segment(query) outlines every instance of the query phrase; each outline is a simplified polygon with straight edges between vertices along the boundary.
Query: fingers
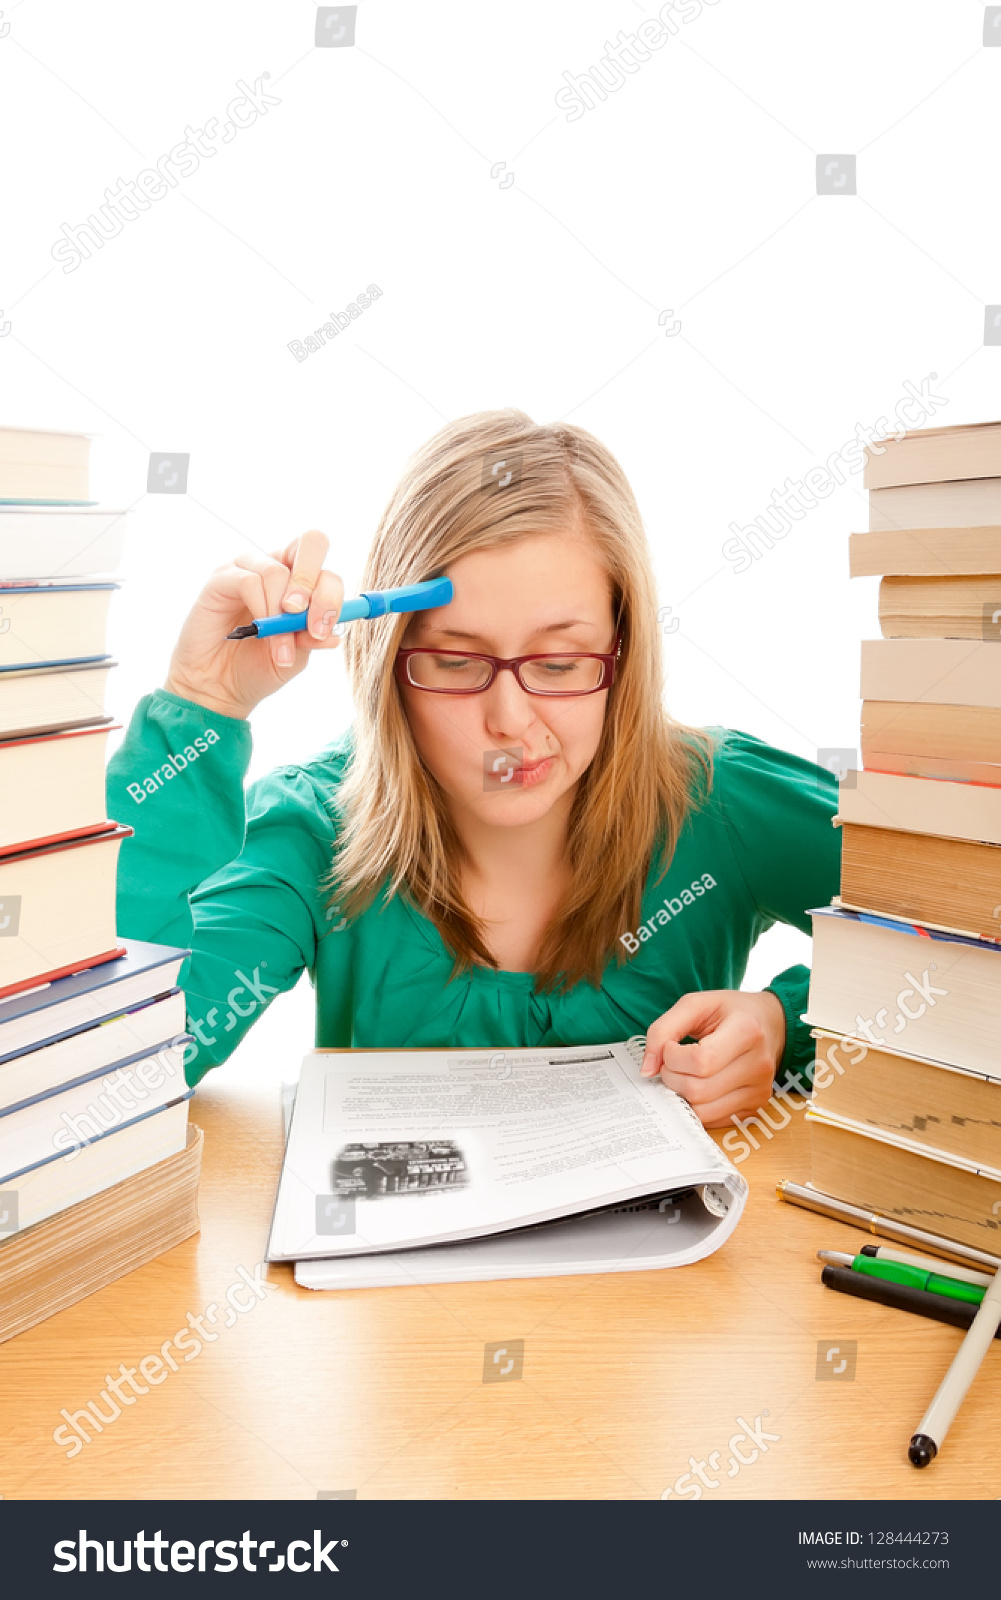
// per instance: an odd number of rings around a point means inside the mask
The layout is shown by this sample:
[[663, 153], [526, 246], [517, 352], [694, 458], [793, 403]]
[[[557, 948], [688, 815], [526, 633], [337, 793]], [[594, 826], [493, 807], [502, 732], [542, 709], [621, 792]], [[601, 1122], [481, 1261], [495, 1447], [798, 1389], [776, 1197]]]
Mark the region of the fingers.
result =
[[[709, 1129], [733, 1128], [735, 1118], [747, 1118], [754, 1114], [748, 1102], [748, 1091], [743, 1089], [711, 1103], [693, 1107], [705, 1127]], [[754, 1110], [758, 1110], [763, 1104], [767, 1104], [767, 1096], [763, 1099], [754, 1100]], [[778, 1126], [785, 1126], [785, 1121]]]
[[770, 1070], [760, 1057], [748, 1055], [735, 1062], [712, 1079], [694, 1079], [665, 1071], [662, 1076], [665, 1087], [682, 1096], [707, 1128], [731, 1126], [735, 1119], [759, 1116], [773, 1103], [773, 1083]]
[[[781, 1031], [776, 1025], [776, 1006], [763, 1004], [761, 995], [734, 991], [708, 991], [686, 995], [652, 1024], [647, 1036], [647, 1050], [642, 1069], [643, 1076], [659, 1075], [664, 1085], [684, 1097], [707, 1127], [726, 1126], [735, 1116], [753, 1114], [769, 1103], [785, 1033], [785, 1013], [781, 1012]], [[680, 1039], [686, 1035], [696, 1038], [696, 1043], [680, 1044]]]
[[[763, 1079], [761, 1058], [747, 1054], [732, 1061], [710, 1078], [697, 1077], [665, 1067], [660, 1077], [665, 1086], [684, 1097], [701, 1116], [703, 1109], [733, 1095], [743, 1093], [746, 1101], [747, 1092], [761, 1087]], [[769, 1093], [771, 1089], [770, 1077], [767, 1086]]]
[[308, 630], [311, 638], [319, 643], [327, 641], [336, 646], [339, 641], [332, 633], [344, 596], [343, 583], [337, 575], [324, 568], [319, 574], [310, 603]]
[[747, 1124], [751, 1118], [763, 1118], [766, 1125], [776, 1131], [786, 1126], [790, 1119], [790, 1107], [803, 1109], [809, 1104], [806, 1096], [790, 1102], [784, 1095], [781, 1106], [772, 1093], [771, 1080], [738, 1087], [713, 1099], [702, 1101], [692, 1107], [706, 1128], [730, 1128], [743, 1119], [744, 1125], [742, 1131], [747, 1132]]
[[279, 558], [289, 571], [288, 586], [282, 601], [282, 609], [289, 611], [302, 611], [308, 607], [307, 629], [293, 637], [298, 648], [309, 648], [315, 644], [336, 647], [339, 641], [333, 630], [343, 599], [343, 585], [339, 577], [321, 566], [330, 545], [326, 536], [317, 530], [310, 530], [286, 547]]
[[[715, 989], [706, 994], [686, 995], [655, 1021], [646, 1037], [646, 1049], [640, 1074], [650, 1078], [665, 1065], [702, 1077], [709, 1077], [746, 1050], [763, 1050], [766, 1040], [763, 1023], [750, 1011], [740, 1009], [727, 1014], [720, 1002], [726, 991]], [[677, 1042], [687, 1034], [697, 1035], [698, 1045], [683, 1045]], [[705, 1002], [701, 1007], [688, 1002]], [[683, 1058], [688, 1064], [681, 1069]], [[671, 1025], [664, 1030], [664, 1021]]]
[[691, 1046], [669, 1042], [663, 1046], [663, 1069], [695, 1078], [711, 1078], [723, 1071], [728, 1064], [747, 1054], [754, 1054], [763, 1061], [767, 1056], [766, 1038], [764, 1028], [757, 1018], [744, 1012], [737, 1012], [725, 1018], [714, 1031]]
[[739, 1011], [724, 1018], [719, 1027], [695, 1044], [683, 1045], [668, 1041], [663, 1048], [663, 1061], [660, 1076], [664, 1085], [684, 1097], [707, 1126], [715, 1126], [727, 1121], [732, 1114], [755, 1109], [767, 1102], [772, 1092], [774, 1065], [767, 1043], [764, 1027], [755, 1016]]
[[307, 608], [329, 547], [329, 542], [325, 535], [317, 530], [310, 530], [289, 544], [279, 558], [288, 570], [288, 588], [284, 598], [284, 609], [298, 612]]
[[[249, 551], [237, 558], [236, 565], [260, 575], [266, 598], [265, 615], [276, 615], [282, 611], [301, 612], [309, 608], [309, 630], [315, 642], [323, 642], [329, 637], [343, 594], [339, 579], [322, 571], [322, 563], [329, 547], [327, 537], [317, 530], [310, 530], [270, 557]], [[270, 651], [276, 668], [288, 668], [294, 664], [297, 648], [307, 642], [303, 633], [291, 634], [274, 635], [270, 641]], [[317, 600], [317, 589], [322, 587], [322, 593]], [[326, 627], [321, 626], [326, 615]]]
[[728, 991], [705, 991], [686, 994], [673, 1006], [654, 1021], [647, 1032], [645, 1053], [641, 1071], [641, 1076], [652, 1076], [659, 1072], [667, 1045], [678, 1043], [686, 1035], [700, 1038], [719, 1026], [723, 1016], [721, 1003]]
[[215, 570], [202, 598], [216, 611], [220, 598], [225, 604], [225, 611], [231, 615], [231, 608], [234, 602], [238, 602], [252, 618], [267, 614], [268, 599], [262, 575], [232, 562]]
[[[289, 580], [289, 571], [284, 562], [274, 557], [267, 557], [254, 552], [245, 552], [236, 558], [235, 565], [239, 568], [257, 575], [263, 588], [265, 604], [262, 612], [251, 612], [251, 616], [272, 616], [280, 613]], [[267, 642], [275, 668], [287, 668], [293, 664], [295, 656], [295, 643], [292, 634], [273, 635]]]

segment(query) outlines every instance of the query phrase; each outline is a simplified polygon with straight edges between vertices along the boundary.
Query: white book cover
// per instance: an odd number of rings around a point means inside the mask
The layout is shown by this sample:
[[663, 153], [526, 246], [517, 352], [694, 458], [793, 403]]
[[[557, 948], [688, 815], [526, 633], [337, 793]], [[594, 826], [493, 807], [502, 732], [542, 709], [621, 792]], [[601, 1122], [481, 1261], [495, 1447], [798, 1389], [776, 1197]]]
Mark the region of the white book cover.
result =
[[184, 1045], [189, 1039], [184, 1035], [180, 1043], [166, 1043], [154, 1054], [140, 1052], [67, 1087], [37, 1093], [34, 1098], [5, 1109], [0, 1116], [0, 1172], [8, 1175], [26, 1171], [57, 1156], [75, 1155], [102, 1136], [165, 1107], [188, 1092], [183, 1069]]
[[658, 1081], [640, 1079], [641, 1040], [606, 1046], [500, 1052], [319, 1052], [305, 1059], [291, 1120], [267, 1258], [297, 1261], [296, 1280], [307, 1287], [328, 1288], [647, 1269], [694, 1262], [718, 1248], [736, 1227], [746, 1199], [747, 1183], [709, 1136], [688, 1104]]
[[997, 1032], [1001, 1005], [1001, 944], [839, 905], [813, 908], [813, 953], [808, 1002], [803, 1020], [811, 1026], [866, 1040], [872, 1045], [888, 1049], [990, 1075], [998, 1070]]
[[[826, 1061], [828, 1069], [837, 1073], [841, 1064], [837, 1060], [838, 1047], [845, 1045], [851, 1050], [854, 1046], [867, 1053], [876, 1050], [879, 1054], [888, 1055], [921, 1064], [953, 1075], [1001, 1086], [1001, 1063], [992, 1071], [979, 1070], [943, 1061], [908, 1050], [896, 1041], [879, 1046], [874, 1045], [857, 1035], [839, 1032], [820, 1027], [813, 1027], [810, 1035], [818, 1041], [816, 1056], [817, 1066]], [[834, 1052], [822, 1045], [822, 1041], [830, 1041], [834, 1046]], [[859, 1065], [865, 1056], [860, 1053], [859, 1058]]]
[[806, 1122], [835, 1127], [874, 1142], [905, 1151], [946, 1166], [1001, 1183], [1001, 1171], [975, 1162], [951, 1152], [942, 1150], [930, 1144], [923, 1143], [841, 1114], [808, 1106], [805, 1113]]
[[837, 822], [1001, 845], [1001, 788], [979, 783], [955, 782], [926, 777], [867, 770], [847, 772], [840, 782]]
[[68, 578], [109, 574], [118, 570], [122, 556], [129, 515], [128, 510], [86, 506], [30, 505], [0, 506], [0, 580]]
[[1001, 525], [1001, 477], [988, 477], [945, 482], [877, 488], [869, 491], [869, 531], [883, 531], [933, 529], [949, 527], [969, 528]]
[[185, 1033], [185, 998], [178, 989], [151, 1004], [144, 1005], [99, 1024], [95, 1023], [55, 1042], [0, 1061], [0, 1130], [4, 1111], [91, 1078], [95, 1074], [131, 1057], [140, 1057], [176, 1040]]
[[862, 700], [1001, 708], [1001, 653], [996, 640], [934, 639], [883, 639], [862, 641], [860, 691]]
[[189, 1089], [185, 1095], [164, 1107], [141, 1116], [64, 1155], [56, 1155], [14, 1175], [0, 1176], [0, 1184], [4, 1197], [0, 1204], [0, 1239], [27, 1228], [95, 1194], [186, 1148], [188, 1105], [194, 1091]]

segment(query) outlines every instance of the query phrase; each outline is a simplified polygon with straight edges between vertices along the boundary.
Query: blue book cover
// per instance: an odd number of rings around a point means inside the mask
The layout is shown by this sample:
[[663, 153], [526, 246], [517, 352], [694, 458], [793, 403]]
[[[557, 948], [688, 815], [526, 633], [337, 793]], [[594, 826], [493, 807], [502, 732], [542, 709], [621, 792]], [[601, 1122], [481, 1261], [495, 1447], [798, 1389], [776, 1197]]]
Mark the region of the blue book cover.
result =
[[55, 667], [67, 669], [77, 666], [89, 666], [105, 663], [110, 663], [111, 658], [108, 654], [87, 657], [69, 658], [24, 662], [0, 666], [0, 673], [24, 672], [28, 670], [39, 670]]
[[[126, 1122], [105, 1130], [87, 1142], [92, 1145], [102, 1140], [115, 1135], [149, 1118], [160, 1114], [174, 1105], [189, 1100], [195, 1093], [194, 1089], [190, 1090], [164, 1105], [142, 1113]], [[55, 1161], [66, 1158], [72, 1151], [59, 1151], [39, 1161], [35, 1162], [17, 1171], [0, 1175], [0, 1185], [9, 1185], [13, 1180], [18, 1179]]]
[[78, 658], [71, 660], [39, 661], [0, 667], [0, 673], [36, 673], [68, 670], [74, 666], [82, 666], [89, 669], [101, 666], [118, 666], [117, 660], [106, 654], [94, 657]]
[[851, 920], [869, 925], [881, 927], [893, 932], [925, 938], [935, 941], [964, 945], [984, 950], [1001, 951], [1001, 940], [928, 927], [903, 919], [895, 919], [874, 913], [863, 912], [844, 907], [828, 905], [809, 909], [808, 914], [812, 916], [828, 916], [843, 920]]
[[[162, 1051], [171, 1047], [182, 1047], [195, 1042], [192, 1034], [183, 1033], [166, 1039], [155, 1045], [147, 1047], [70, 1079], [40, 1093], [29, 1096], [9, 1105], [0, 1107], [0, 1120], [31, 1105], [35, 1105], [87, 1082], [97, 1082], [140, 1062], [155, 1057]], [[180, 1079], [184, 1080], [183, 1066], [179, 1065]]]
[[[117, 1015], [126, 1008], [116, 1004], [115, 994], [117, 986], [144, 973], [154, 973], [157, 968], [169, 968], [179, 965], [190, 953], [189, 949], [138, 941], [125, 941], [125, 955], [69, 975], [0, 1002], [0, 1062], [67, 1037], [81, 1028]], [[5, 1026], [46, 1011], [53, 1013], [53, 1026], [44, 1036], [25, 1047], [3, 1052]], [[98, 1015], [59, 1030], [57, 1008], [95, 992], [100, 992], [101, 1008]], [[163, 982], [163, 993], [174, 987], [174, 978], [165, 971]]]

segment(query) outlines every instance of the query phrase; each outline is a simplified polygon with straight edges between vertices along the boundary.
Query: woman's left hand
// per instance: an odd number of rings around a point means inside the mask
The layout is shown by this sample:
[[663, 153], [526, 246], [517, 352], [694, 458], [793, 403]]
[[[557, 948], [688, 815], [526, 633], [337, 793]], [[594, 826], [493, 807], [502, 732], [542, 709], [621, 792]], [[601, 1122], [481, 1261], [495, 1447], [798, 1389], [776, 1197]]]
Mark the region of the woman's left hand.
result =
[[[725, 1127], [734, 1117], [746, 1116], [767, 1105], [786, 1043], [786, 1021], [783, 1006], [775, 993], [721, 990], [687, 993], [648, 1029], [642, 1076], [660, 1076], [665, 1085], [686, 1098], [706, 1127]], [[678, 1041], [689, 1035], [697, 1042], [683, 1045]]]

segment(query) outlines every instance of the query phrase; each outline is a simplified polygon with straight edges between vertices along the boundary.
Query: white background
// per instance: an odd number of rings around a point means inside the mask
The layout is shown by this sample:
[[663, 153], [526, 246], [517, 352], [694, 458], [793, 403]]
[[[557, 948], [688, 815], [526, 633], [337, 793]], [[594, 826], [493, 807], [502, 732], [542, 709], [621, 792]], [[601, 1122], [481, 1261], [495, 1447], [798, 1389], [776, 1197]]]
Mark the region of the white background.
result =
[[[314, 48], [315, 7], [305, 1], [151, 5], [20, 0], [4, 12], [0, 54], [4, 246], [0, 274], [0, 422], [94, 431], [93, 494], [135, 511], [109, 645], [120, 659], [110, 705], [120, 719], [162, 678], [174, 635], [207, 570], [248, 545], [270, 550], [311, 525], [323, 528], [351, 592], [380, 513], [407, 455], [447, 419], [502, 404], [584, 425], [612, 447], [632, 481], [654, 549], [662, 603], [680, 625], [665, 637], [666, 703], [684, 721], [735, 726], [814, 759], [820, 747], [858, 745], [858, 641], [876, 634], [876, 580], [847, 580], [847, 533], [867, 526], [860, 472], [741, 575], [720, 554], [731, 522], [747, 524], [785, 481], [824, 461], [932, 371], [949, 402], [936, 424], [997, 417], [1001, 348], [983, 347], [984, 304], [1001, 301], [996, 159], [1001, 49], [983, 48], [984, 6], [970, 0], [843, 0], [835, 7], [776, 0], [708, 5], [601, 103], [571, 123], [554, 101], [567, 73], [585, 73], [618, 34], [657, 14], [637, 1], [419, 5], [362, 0], [353, 48]], [[273, 106], [70, 274], [50, 254], [63, 224], [83, 222], [109, 186], [150, 166], [264, 73]], [[254, 715], [254, 773], [310, 755], [350, 720], [341, 659], [328, 657]], [[309, 994], [303, 985], [252, 1032], [238, 1059], [281, 1051], [290, 1067], [310, 1042]], [[334, 342], [299, 364], [287, 348], [374, 281], [384, 294]], [[798, 932], [774, 929], [756, 952], [747, 982], [754, 987], [810, 949]], [[190, 451], [188, 495], [145, 495], [149, 451]], [[817, 196], [816, 155], [857, 153], [858, 196]]]

